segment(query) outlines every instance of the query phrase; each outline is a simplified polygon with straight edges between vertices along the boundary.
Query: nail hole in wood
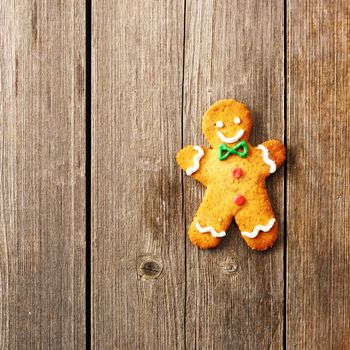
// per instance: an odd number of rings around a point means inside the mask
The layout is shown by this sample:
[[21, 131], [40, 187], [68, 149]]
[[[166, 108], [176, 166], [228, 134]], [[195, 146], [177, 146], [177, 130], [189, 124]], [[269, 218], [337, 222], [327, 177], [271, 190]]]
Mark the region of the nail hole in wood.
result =
[[139, 266], [138, 273], [141, 277], [143, 279], [148, 280], [157, 279], [160, 275], [162, 273], [163, 267], [162, 262], [158, 259], [153, 258], [155, 257], [143, 257], [141, 262]]

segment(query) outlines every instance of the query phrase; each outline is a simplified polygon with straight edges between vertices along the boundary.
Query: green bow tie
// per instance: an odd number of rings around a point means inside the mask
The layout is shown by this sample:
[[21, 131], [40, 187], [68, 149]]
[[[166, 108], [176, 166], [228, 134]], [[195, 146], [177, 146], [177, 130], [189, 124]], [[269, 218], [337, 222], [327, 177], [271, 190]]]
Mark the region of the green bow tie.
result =
[[[227, 146], [224, 144], [220, 144], [219, 149], [219, 155], [218, 153], [219, 160], [225, 160], [230, 154], [234, 154], [239, 156], [242, 158], [246, 158], [248, 155], [248, 145], [246, 141], [243, 140], [237, 144], [233, 147], [231, 148]], [[241, 148], [243, 148], [243, 150], [244, 151], [240, 152], [237, 150]]]

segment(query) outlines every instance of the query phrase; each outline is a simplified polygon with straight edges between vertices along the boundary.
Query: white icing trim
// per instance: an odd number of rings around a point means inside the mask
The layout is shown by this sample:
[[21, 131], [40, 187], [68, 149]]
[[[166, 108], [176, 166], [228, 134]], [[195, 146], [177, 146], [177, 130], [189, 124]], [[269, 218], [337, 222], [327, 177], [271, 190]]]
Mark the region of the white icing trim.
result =
[[199, 163], [200, 159], [204, 156], [204, 152], [202, 148], [201, 147], [196, 145], [197, 146], [193, 146], [193, 147], [198, 153], [194, 156], [193, 160], [194, 162], [193, 166], [189, 167], [186, 171], [186, 173], [189, 177], [191, 175], [198, 170], [200, 165]]
[[241, 119], [239, 117], [235, 117], [234, 119], [234, 123], [236, 124], [240, 124], [241, 123]]
[[252, 232], [241, 232], [241, 234], [249, 238], [254, 238], [258, 235], [259, 231], [267, 232], [270, 231], [276, 220], [274, 219], [276, 218], [271, 218], [266, 226], [260, 225], [255, 226]]
[[200, 222], [196, 222], [196, 229], [201, 233], [206, 233], [210, 232], [213, 237], [222, 237], [226, 236], [226, 235], [225, 231], [217, 232], [214, 228], [207, 226], [209, 227], [200, 227], [202, 226], [198, 223]]
[[217, 121], [216, 124], [216, 125], [218, 128], [222, 128], [224, 125], [225, 124], [221, 121]]
[[269, 153], [268, 149], [264, 146], [262, 145], [258, 145], [257, 148], [261, 150], [263, 153], [263, 159], [266, 164], [270, 166], [270, 173], [274, 173], [276, 170], [276, 163], [270, 158], [269, 157]]
[[236, 134], [235, 136], [229, 138], [224, 136], [222, 132], [220, 131], [217, 132], [217, 134], [221, 140], [223, 142], [228, 143], [232, 143], [236, 142], [243, 136], [244, 132], [243, 128], [242, 130], [241, 128]]

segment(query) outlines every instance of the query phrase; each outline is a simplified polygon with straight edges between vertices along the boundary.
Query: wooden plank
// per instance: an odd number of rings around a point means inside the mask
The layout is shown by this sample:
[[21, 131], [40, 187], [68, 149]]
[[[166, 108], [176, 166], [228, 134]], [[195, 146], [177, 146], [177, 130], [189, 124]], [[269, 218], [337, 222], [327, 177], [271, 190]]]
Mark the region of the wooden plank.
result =
[[93, 24], [92, 101], [93, 120], [92, 125], [92, 338], [92, 348], [97, 349], [184, 349], [184, 297], [185, 293], [184, 242], [182, 213], [181, 174], [175, 162], [176, 151], [181, 148], [182, 69], [184, 13], [182, 1], [93, 1]]
[[0, 127], [0, 341], [0, 349], [81, 349], [85, 347], [85, 152], [84, 68], [85, 60], [85, 11], [83, 2], [68, 1], [64, 2], [53, 1], [49, 2], [3, 0], [0, 4]]
[[350, 339], [350, 260], [349, 256], [350, 242], [349, 233], [350, 217], [349, 213], [350, 183], [349, 149], [350, 137], [349, 129], [350, 121], [350, 53], [350, 10], [348, 1], [294, 1], [288, 1], [288, 92], [287, 101], [289, 157], [287, 176], [287, 206], [288, 210], [287, 223], [288, 232], [287, 241], [287, 347], [293, 349], [349, 349]]
[[[201, 128], [201, 117], [209, 106], [216, 101], [225, 98], [234, 98], [245, 103], [251, 108], [253, 115], [253, 132], [251, 140], [254, 145], [271, 138], [283, 139], [284, 131], [283, 93], [284, 86], [283, 71], [283, 1], [263, 1], [254, 0], [233, 2], [226, 0], [206, 0], [204, 1], [187, 1], [185, 48], [184, 109], [184, 144], [207, 144], [202, 135]], [[212, 251], [200, 251], [187, 242], [187, 262], [186, 344], [188, 349], [282, 349], [283, 309], [283, 168], [268, 181], [273, 207], [280, 224], [280, 237], [276, 246], [265, 253], [251, 251], [239, 236], [237, 227], [233, 227], [219, 248]], [[188, 228], [203, 196], [203, 187], [186, 176], [184, 184], [186, 223]]]

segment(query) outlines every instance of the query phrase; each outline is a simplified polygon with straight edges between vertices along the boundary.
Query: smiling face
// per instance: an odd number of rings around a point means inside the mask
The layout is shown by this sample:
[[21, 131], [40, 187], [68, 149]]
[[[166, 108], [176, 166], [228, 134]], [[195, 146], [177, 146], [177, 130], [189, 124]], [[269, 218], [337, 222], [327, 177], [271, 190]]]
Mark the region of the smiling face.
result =
[[224, 143], [229, 146], [241, 140], [248, 140], [249, 138], [252, 125], [250, 110], [243, 104], [231, 99], [226, 100], [221, 100], [210, 107], [204, 116], [202, 127], [205, 136], [213, 148], [217, 148], [220, 144]]

